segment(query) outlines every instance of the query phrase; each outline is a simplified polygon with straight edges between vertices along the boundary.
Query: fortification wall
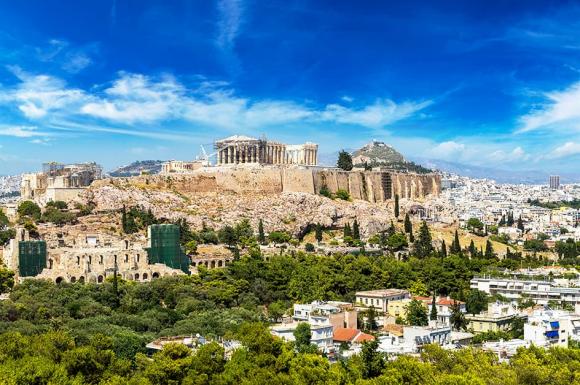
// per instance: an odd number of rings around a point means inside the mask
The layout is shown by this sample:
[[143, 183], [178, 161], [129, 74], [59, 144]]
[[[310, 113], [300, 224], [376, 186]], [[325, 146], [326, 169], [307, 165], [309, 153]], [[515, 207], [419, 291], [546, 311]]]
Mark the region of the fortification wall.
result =
[[239, 193], [274, 194], [285, 192], [303, 192], [312, 194], [319, 193], [322, 187], [326, 186], [331, 193], [336, 193], [339, 189], [346, 190], [352, 198], [373, 202], [380, 202], [392, 199], [398, 194], [400, 198], [421, 199], [430, 195], [438, 197], [441, 187], [440, 175], [434, 174], [410, 174], [382, 171], [347, 171], [331, 169], [270, 167], [264, 168], [223, 168], [206, 169], [188, 174], [142, 176], [130, 178], [122, 178], [94, 181], [93, 186], [105, 185], [111, 183], [123, 186], [123, 184], [144, 187], [176, 190], [185, 193], [218, 193], [222, 192]]

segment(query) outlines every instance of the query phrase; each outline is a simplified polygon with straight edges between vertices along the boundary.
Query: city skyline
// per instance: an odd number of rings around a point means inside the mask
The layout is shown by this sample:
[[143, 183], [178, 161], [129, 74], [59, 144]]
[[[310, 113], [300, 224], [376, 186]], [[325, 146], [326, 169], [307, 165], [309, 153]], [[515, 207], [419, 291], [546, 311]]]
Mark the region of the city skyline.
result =
[[343, 148], [356, 148], [373, 139], [391, 144], [409, 158], [435, 159], [482, 167], [519, 170], [536, 169], [560, 175], [574, 169], [580, 159], [580, 48], [575, 40], [580, 32], [579, 4], [551, 2], [501, 3], [476, 2], [433, 5], [427, 2], [399, 3], [370, 2], [363, 7], [347, 2], [271, 2], [264, 4], [240, 0], [208, 2], [113, 1], [84, 3], [41, 1], [0, 5], [0, 175], [36, 170], [43, 161], [77, 162], [95, 160], [109, 169], [139, 159], [192, 159], [201, 145], [234, 134], [269, 137], [294, 144], [309, 140], [319, 143], [322, 155]]

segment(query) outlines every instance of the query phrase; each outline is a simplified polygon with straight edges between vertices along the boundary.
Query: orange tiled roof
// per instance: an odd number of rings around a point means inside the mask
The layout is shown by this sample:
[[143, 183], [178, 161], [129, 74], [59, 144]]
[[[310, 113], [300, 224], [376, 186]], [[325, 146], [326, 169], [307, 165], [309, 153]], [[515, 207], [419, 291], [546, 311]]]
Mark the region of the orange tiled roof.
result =
[[362, 332], [357, 336], [356, 336], [353, 342], [361, 343], [375, 340], [375, 337], [369, 334], [367, 334]]
[[336, 328], [333, 333], [333, 340], [343, 342], [350, 342], [356, 337], [359, 332], [359, 330], [358, 329], [348, 328]]

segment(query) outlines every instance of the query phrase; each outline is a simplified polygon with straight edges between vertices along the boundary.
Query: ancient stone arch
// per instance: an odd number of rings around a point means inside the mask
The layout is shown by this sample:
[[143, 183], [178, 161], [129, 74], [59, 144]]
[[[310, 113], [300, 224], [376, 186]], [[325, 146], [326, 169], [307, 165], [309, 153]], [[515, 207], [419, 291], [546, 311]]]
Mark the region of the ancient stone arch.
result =
[[77, 282], [76, 281], [76, 277], [74, 276], [73, 276], [70, 278], [70, 282], [73, 283]]
[[98, 284], [99, 283], [102, 283], [104, 281], [104, 277], [101, 275], [99, 275], [97, 279]]
[[160, 276], [158, 272], [154, 272], [152, 275], [152, 279], [156, 279], [160, 277], [158, 276]]

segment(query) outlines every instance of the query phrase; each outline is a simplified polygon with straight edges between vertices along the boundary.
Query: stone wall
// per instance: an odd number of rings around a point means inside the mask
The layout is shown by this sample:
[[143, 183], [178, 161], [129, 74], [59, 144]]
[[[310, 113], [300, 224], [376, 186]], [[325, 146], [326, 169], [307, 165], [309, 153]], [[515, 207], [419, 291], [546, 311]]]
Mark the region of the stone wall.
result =
[[352, 198], [372, 202], [381, 202], [392, 199], [397, 193], [400, 198], [421, 199], [430, 196], [439, 196], [441, 186], [439, 174], [417, 174], [380, 171], [346, 171], [331, 169], [271, 167], [248, 168], [244, 167], [216, 167], [189, 174], [144, 176], [103, 180], [98, 180], [92, 184], [96, 187], [111, 184], [121, 187], [124, 185], [172, 190], [187, 193], [227, 193], [277, 194], [287, 192], [319, 193], [324, 185], [333, 193], [340, 189], [348, 191]]

